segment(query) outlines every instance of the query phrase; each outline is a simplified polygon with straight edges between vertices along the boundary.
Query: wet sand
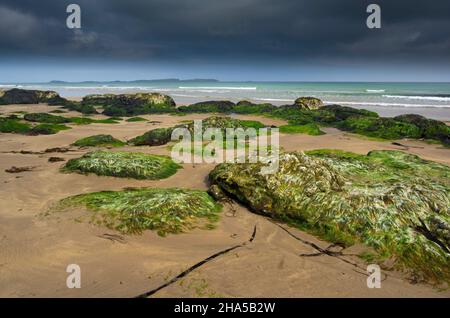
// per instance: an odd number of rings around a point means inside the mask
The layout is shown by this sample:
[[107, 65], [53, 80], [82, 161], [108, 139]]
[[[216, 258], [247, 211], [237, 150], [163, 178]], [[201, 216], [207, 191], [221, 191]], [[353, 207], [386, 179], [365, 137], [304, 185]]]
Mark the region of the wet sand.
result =
[[[207, 118], [210, 114], [182, 116], [160, 115], [141, 116], [159, 123], [136, 122], [132, 123], [123, 121], [118, 124], [95, 124], [80, 126], [49, 136], [27, 136], [11, 134], [0, 134], [0, 297], [133, 297], [155, 289], [198, 262], [222, 250], [238, 245], [239, 247], [208, 262], [174, 283], [154, 293], [153, 297], [371, 297], [450, 297], [449, 291], [441, 291], [425, 284], [411, 284], [401, 272], [383, 271], [382, 289], [367, 289], [365, 263], [354, 255], [365, 249], [360, 246], [354, 246], [342, 251], [342, 256], [337, 257], [326, 255], [304, 256], [318, 252], [307, 242], [312, 242], [324, 249], [332, 245], [299, 230], [252, 213], [238, 204], [226, 204], [216, 228], [212, 230], [197, 229], [186, 233], [161, 237], [150, 230], [141, 235], [123, 235], [106, 228], [76, 221], [77, 216], [87, 214], [82, 209], [44, 214], [59, 200], [71, 195], [103, 190], [117, 190], [127, 187], [180, 187], [206, 190], [208, 186], [207, 176], [214, 164], [185, 164], [175, 175], [163, 180], [149, 181], [59, 173], [59, 169], [65, 162], [50, 163], [47, 158], [56, 156], [68, 159], [78, 157], [93, 149], [79, 149], [73, 146], [67, 153], [19, 154], [10, 152], [24, 150], [37, 152], [54, 147], [66, 147], [79, 138], [102, 133], [126, 140], [158, 127], [168, 127], [183, 120]], [[364, 154], [373, 149], [396, 149], [410, 152], [430, 160], [450, 164], [450, 150], [423, 142], [403, 140], [398, 142], [409, 147], [394, 146], [389, 142], [374, 141], [332, 129], [324, 129], [328, 133], [322, 136], [292, 135], [280, 135], [280, 144], [286, 150], [301, 150], [327, 148], [341, 149]], [[66, 288], [66, 266], [73, 263], [81, 266], [81, 289]], [[53, 110], [58, 107], [42, 105], [0, 106], [1, 113], [17, 111], [39, 112]], [[159, 154], [170, 154], [167, 145], [155, 147], [125, 147], [117, 149]], [[284, 121], [255, 116], [236, 116], [245, 119], [257, 119], [268, 125], [281, 125]], [[12, 166], [33, 166], [33, 171], [11, 174], [4, 171]], [[120, 240], [110, 240], [104, 234], [119, 235]], [[62, 116], [80, 116], [71, 112]], [[255, 232], [254, 240], [249, 241]]]

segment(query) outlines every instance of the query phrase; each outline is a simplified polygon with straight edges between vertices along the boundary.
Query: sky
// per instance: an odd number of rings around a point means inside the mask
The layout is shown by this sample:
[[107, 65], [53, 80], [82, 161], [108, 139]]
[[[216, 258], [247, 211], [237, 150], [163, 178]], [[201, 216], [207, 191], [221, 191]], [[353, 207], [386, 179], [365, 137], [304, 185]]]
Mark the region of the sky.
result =
[[[169, 78], [213, 78], [221, 80], [244, 81], [450, 81], [450, 0], [425, 1], [421, 0], [277, 0], [96, 0], [0, 0], [0, 82], [40, 82], [54, 80], [76, 81], [93, 80], [127, 80]], [[81, 29], [69, 29], [66, 25], [66, 8], [71, 2], [81, 6]], [[366, 24], [367, 15], [366, 8], [371, 2], [381, 6], [381, 29], [369, 29]]]

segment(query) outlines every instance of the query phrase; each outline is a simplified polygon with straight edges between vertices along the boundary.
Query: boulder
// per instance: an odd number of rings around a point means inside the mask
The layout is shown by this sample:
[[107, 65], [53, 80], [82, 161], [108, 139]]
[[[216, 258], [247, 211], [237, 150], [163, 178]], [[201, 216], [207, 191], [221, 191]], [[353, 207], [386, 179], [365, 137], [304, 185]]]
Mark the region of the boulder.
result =
[[141, 146], [145, 145], [150, 146], [155, 146], [167, 144], [171, 139], [171, 135], [174, 128], [157, 128], [147, 132], [140, 136], [134, 138], [128, 141], [129, 144], [137, 146]]
[[187, 106], [181, 106], [177, 109], [182, 112], [195, 113], [229, 113], [233, 111], [234, 103], [230, 101], [206, 101], [192, 104]]
[[295, 105], [302, 109], [306, 109], [313, 110], [318, 109], [323, 106], [323, 102], [319, 99], [314, 97], [300, 97], [296, 99], [294, 103]]
[[413, 139], [421, 138], [421, 131], [416, 125], [406, 122], [396, 120], [393, 118], [357, 116], [352, 116], [337, 124], [338, 128], [371, 137], [386, 139], [392, 139], [415, 138]]
[[377, 113], [367, 110], [363, 109], [359, 109], [346, 106], [336, 105], [328, 105], [320, 108], [318, 115], [318, 119], [324, 122], [339, 122], [344, 120], [350, 117], [354, 116], [375, 117], [373, 118], [379, 117]]
[[103, 94], [89, 95], [84, 97], [81, 103], [82, 105], [99, 106], [103, 106], [104, 109], [103, 114], [110, 116], [132, 116], [151, 113], [171, 112], [176, 111], [175, 103], [173, 99], [169, 96], [157, 93], [138, 93], [134, 94], [121, 94], [117, 95], [113, 94]]
[[260, 173], [264, 163], [219, 164], [210, 172], [211, 193], [220, 193], [217, 187], [230, 197], [236, 199], [253, 211], [278, 220], [289, 222], [333, 242], [347, 246], [360, 242], [372, 247], [384, 257], [396, 259], [401, 266], [405, 266], [421, 277], [448, 282], [450, 278], [449, 260], [450, 226], [450, 168], [445, 165], [423, 160], [416, 156], [397, 151], [372, 151], [367, 156], [328, 150], [319, 150], [306, 154], [299, 152], [281, 153], [279, 159], [279, 169], [273, 174]]
[[276, 109], [276, 106], [273, 105], [269, 103], [265, 103], [259, 104], [251, 102], [246, 100], [242, 100], [237, 103], [233, 108], [233, 112], [235, 113], [242, 114], [254, 114], [267, 113], [272, 111]]
[[406, 115], [401, 115], [394, 118], [395, 120], [415, 125], [420, 129], [421, 136], [422, 138], [438, 140], [446, 145], [450, 145], [450, 127], [443, 122], [431, 119], [428, 119], [420, 115], [412, 114], [404, 114]]
[[27, 90], [15, 88], [8, 90], [0, 91], [0, 105], [15, 104], [29, 104], [48, 103], [49, 105], [53, 105], [64, 104], [67, 100], [59, 96], [59, 94], [53, 91]]

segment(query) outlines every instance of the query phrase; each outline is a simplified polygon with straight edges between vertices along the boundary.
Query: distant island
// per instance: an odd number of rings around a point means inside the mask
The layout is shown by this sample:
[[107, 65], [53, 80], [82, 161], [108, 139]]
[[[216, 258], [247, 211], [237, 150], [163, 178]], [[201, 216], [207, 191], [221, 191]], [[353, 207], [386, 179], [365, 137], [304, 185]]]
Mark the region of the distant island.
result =
[[215, 79], [184, 79], [172, 78], [169, 78], [165, 79], [138, 80], [124, 81], [119, 80], [111, 81], [88, 81], [72, 82], [70, 81], [53, 80], [45, 83], [52, 84], [68, 84], [66, 83], [75, 84], [82, 84], [101, 83], [108, 84], [131, 83], [152, 83], [159, 82], [157, 83], [166, 82], [219, 82], [219, 80]]

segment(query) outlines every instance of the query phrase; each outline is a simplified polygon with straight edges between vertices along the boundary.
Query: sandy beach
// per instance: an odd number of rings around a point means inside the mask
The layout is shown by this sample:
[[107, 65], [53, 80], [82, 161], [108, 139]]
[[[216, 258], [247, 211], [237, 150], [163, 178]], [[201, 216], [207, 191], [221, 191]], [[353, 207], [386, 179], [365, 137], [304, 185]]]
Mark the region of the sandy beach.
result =
[[[310, 244], [312, 243], [326, 250], [331, 244], [292, 227], [255, 214], [236, 203], [226, 204], [216, 228], [209, 230], [198, 229], [185, 233], [162, 237], [151, 231], [146, 231], [141, 235], [124, 235], [104, 227], [76, 221], [77, 216], [88, 212], [81, 209], [46, 214], [58, 201], [72, 195], [104, 190], [117, 190], [127, 187], [175, 187], [206, 190], [208, 186], [208, 175], [214, 164], [186, 164], [174, 175], [166, 179], [152, 181], [60, 173], [59, 169], [64, 162], [48, 162], [49, 157], [58, 156], [66, 160], [77, 157], [91, 150], [69, 146], [77, 139], [97, 134], [109, 134], [123, 140], [128, 140], [153, 128], [173, 126], [183, 120], [204, 119], [212, 114], [194, 114], [186, 116], [158, 115], [142, 115], [155, 123], [122, 121], [118, 124], [71, 125], [72, 129], [53, 135], [30, 136], [15, 134], [0, 134], [0, 297], [133, 297], [152, 291], [195, 264], [222, 250], [238, 245], [234, 250], [217, 257], [194, 270], [184, 277], [153, 293], [152, 297], [400, 297], [449, 297], [450, 293], [425, 284], [408, 281], [403, 273], [392, 271], [383, 271], [382, 289], [367, 289], [366, 264], [356, 255], [366, 248], [356, 245], [341, 251], [341, 256], [322, 254], [315, 256], [303, 256], [317, 252]], [[439, 145], [409, 140], [398, 141], [404, 146], [393, 145], [391, 141], [376, 141], [330, 128], [325, 128], [326, 135], [314, 136], [298, 134], [280, 136], [280, 144], [286, 151], [333, 148], [364, 154], [372, 150], [387, 149], [402, 150], [436, 162], [450, 165], [450, 150]], [[66, 266], [73, 263], [79, 264], [82, 271], [82, 289], [68, 289], [66, 285]], [[57, 108], [41, 104], [1, 106], [0, 113], [6, 114], [18, 111], [48, 112]], [[122, 147], [117, 149], [156, 154], [170, 155], [168, 145], [151, 147]], [[241, 115], [236, 118], [258, 120], [267, 125], [283, 125], [285, 121], [256, 116]], [[11, 174], [4, 171], [12, 166], [33, 167], [31, 171]], [[70, 147], [70, 151], [62, 153], [41, 153], [47, 148]], [[67, 112], [63, 116], [78, 116], [77, 112]], [[105, 118], [101, 114], [92, 118]]]

